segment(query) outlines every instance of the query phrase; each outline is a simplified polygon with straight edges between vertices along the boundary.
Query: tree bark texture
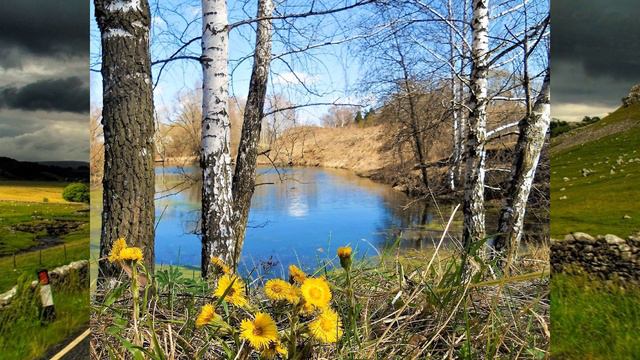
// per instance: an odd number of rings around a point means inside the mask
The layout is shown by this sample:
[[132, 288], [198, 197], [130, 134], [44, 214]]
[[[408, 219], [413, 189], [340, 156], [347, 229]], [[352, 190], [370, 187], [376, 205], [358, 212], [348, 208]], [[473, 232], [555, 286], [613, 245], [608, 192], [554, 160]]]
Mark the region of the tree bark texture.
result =
[[[235, 215], [235, 247], [234, 262], [239, 261], [246, 230], [251, 201], [255, 186], [255, 180], [258, 145], [260, 138], [271, 55], [271, 36], [272, 29], [271, 20], [260, 20], [257, 26], [254, 61], [247, 100], [244, 113], [244, 119], [233, 179], [233, 192]], [[273, 0], [260, 0], [258, 5], [257, 18], [268, 18], [272, 16], [273, 10]]]
[[228, 111], [228, 24], [226, 0], [202, 0], [203, 24], [201, 46], [202, 44], [203, 93], [201, 154], [200, 163], [202, 170], [202, 249], [201, 270], [204, 278], [209, 272], [211, 256], [216, 256], [232, 265], [235, 251], [233, 221], [232, 170], [230, 151], [230, 121]]
[[495, 239], [495, 250], [497, 254], [504, 253], [512, 258], [516, 256], [522, 235], [527, 202], [546, 137], [550, 122], [550, 76], [547, 72], [540, 92], [530, 115], [522, 119], [519, 124], [519, 134], [514, 161], [512, 168], [512, 177], [507, 197], [499, 219], [498, 235]]
[[[100, 258], [108, 255], [115, 240], [123, 236], [129, 245], [142, 247], [145, 265], [153, 272], [154, 258], [154, 118], [149, 43], [150, 12], [147, 0], [95, 0], [95, 15], [101, 34], [102, 56], [103, 102], [102, 119], [105, 155], [103, 185], [103, 208], [100, 247]], [[100, 261], [100, 276], [106, 277], [114, 275], [118, 269], [105, 261]]]
[[473, 38], [471, 51], [472, 61], [470, 110], [465, 148], [466, 164], [466, 172], [463, 207], [464, 222], [463, 235], [463, 242], [466, 249], [474, 242], [481, 240], [485, 237], [485, 217], [484, 196], [485, 174], [486, 112], [487, 104], [489, 35], [488, 37], [489, 16], [488, 12], [489, 0], [473, 0], [472, 32]]

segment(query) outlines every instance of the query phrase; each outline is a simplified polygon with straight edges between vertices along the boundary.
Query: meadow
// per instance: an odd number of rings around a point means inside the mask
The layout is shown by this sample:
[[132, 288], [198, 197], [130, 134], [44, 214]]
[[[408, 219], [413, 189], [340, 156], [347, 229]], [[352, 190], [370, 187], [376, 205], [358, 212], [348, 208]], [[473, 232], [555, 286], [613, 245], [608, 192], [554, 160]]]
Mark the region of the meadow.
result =
[[43, 357], [52, 346], [56, 345], [86, 326], [89, 318], [88, 283], [71, 280], [62, 285], [52, 287], [57, 317], [55, 321], [46, 325], [41, 325], [39, 317], [40, 305], [40, 297], [27, 287], [36, 277], [36, 271], [44, 268], [49, 270], [76, 260], [87, 259], [89, 254], [89, 213], [87, 204], [65, 202], [61, 195], [66, 183], [19, 182], [0, 182], [0, 275], [0, 294], [18, 285], [18, 293], [7, 308], [0, 310], [0, 346], [3, 359], [31, 359]]
[[[566, 234], [577, 231], [593, 234], [612, 234], [625, 237], [640, 231], [640, 194], [637, 190], [640, 183], [640, 104], [627, 108], [621, 108], [599, 122], [577, 130], [578, 132], [595, 133], [608, 128], [617, 131], [593, 141], [584, 142], [552, 154], [551, 161], [552, 170], [551, 179], [551, 216], [552, 220], [551, 233], [552, 237], [561, 239]], [[634, 126], [628, 119], [637, 119]]]
[[[35, 275], [35, 271], [40, 268], [53, 268], [70, 262], [88, 257], [89, 231], [89, 213], [87, 204], [71, 203], [62, 200], [61, 194], [65, 184], [54, 183], [10, 182], [1, 182], [0, 187], [0, 271], [3, 275], [0, 279], [0, 292], [5, 291], [12, 287], [21, 274]], [[44, 197], [53, 199], [49, 202], [41, 202]], [[55, 228], [55, 234], [49, 234], [51, 227]], [[15, 199], [25, 199], [20, 202]], [[42, 238], [48, 241], [43, 243]]]
[[[552, 149], [551, 202], [551, 238], [562, 239], [566, 233], [577, 231], [593, 234], [613, 234], [624, 237], [637, 233], [640, 229], [640, 193], [637, 188], [640, 183], [640, 105], [634, 105], [627, 108], [620, 108], [599, 122], [569, 132], [554, 145], [562, 147], [558, 152]], [[632, 359], [640, 352], [640, 340], [637, 336], [637, 330], [640, 326], [640, 288], [628, 284], [604, 282], [583, 274], [553, 274], [551, 284], [551, 311], [552, 323], [551, 354], [560, 359]]]

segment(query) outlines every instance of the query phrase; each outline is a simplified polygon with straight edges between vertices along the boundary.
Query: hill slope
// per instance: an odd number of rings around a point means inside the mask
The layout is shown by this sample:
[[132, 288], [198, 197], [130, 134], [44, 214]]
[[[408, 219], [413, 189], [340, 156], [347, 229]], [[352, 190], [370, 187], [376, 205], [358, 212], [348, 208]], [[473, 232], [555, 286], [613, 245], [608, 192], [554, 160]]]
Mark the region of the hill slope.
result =
[[63, 181], [67, 182], [74, 181], [83, 181], [87, 182], [89, 178], [89, 170], [88, 163], [80, 163], [74, 162], [72, 167], [69, 162], [57, 162], [41, 163], [20, 161], [5, 157], [0, 157], [0, 180], [18, 180], [41, 181]]
[[640, 231], [640, 192], [638, 188], [640, 184], [640, 104], [635, 104], [628, 107], [622, 107], [598, 122], [569, 132], [553, 140], [551, 151], [551, 164], [552, 168], [551, 183], [551, 235], [557, 239], [572, 231], [581, 231], [594, 234], [612, 233], [621, 236], [626, 236]]

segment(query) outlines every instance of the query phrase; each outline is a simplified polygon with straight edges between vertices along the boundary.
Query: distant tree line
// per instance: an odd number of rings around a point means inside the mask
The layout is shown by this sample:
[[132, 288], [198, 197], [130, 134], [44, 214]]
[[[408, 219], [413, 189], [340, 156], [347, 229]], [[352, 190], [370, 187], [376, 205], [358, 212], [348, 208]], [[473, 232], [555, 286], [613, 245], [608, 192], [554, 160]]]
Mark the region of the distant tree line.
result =
[[579, 128], [588, 125], [592, 124], [601, 120], [601, 118], [597, 116], [592, 117], [586, 116], [579, 122], [570, 122], [564, 121], [557, 119], [552, 119], [550, 126], [551, 136], [552, 138], [558, 136], [571, 130]]

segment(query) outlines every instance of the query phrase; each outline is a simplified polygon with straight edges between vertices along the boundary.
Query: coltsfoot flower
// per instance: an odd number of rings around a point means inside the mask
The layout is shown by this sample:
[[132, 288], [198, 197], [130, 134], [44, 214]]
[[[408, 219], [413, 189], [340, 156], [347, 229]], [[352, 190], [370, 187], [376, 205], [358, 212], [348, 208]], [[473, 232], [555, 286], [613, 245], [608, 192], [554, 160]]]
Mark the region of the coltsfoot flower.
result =
[[[216, 297], [220, 298], [224, 296], [224, 300], [232, 304], [240, 307], [244, 307], [248, 302], [246, 296], [245, 289], [245, 285], [243, 281], [238, 276], [226, 274], [221, 277], [218, 281], [218, 284], [214, 294]], [[228, 292], [224, 295], [226, 290]]]
[[325, 308], [316, 319], [309, 324], [309, 330], [312, 336], [317, 340], [323, 343], [334, 343], [338, 341], [343, 334], [342, 323], [337, 313], [333, 310], [329, 308]]
[[286, 301], [292, 304], [297, 304], [300, 300], [297, 289], [292, 285], [284, 280], [278, 279], [272, 279], [267, 281], [264, 288], [266, 296], [270, 299], [274, 301]]
[[242, 320], [240, 327], [241, 333], [241, 338], [247, 340], [253, 348], [260, 351], [265, 349], [278, 340], [278, 334], [276, 324], [269, 314], [261, 312], [257, 312], [253, 321], [248, 319]]
[[142, 261], [143, 259], [143, 254], [141, 249], [137, 247], [126, 247], [120, 251], [119, 256], [120, 260], [125, 261], [130, 261], [135, 262]]
[[200, 328], [201, 327], [212, 323], [221, 318], [216, 312], [212, 304], [205, 304], [202, 308], [200, 313], [197, 318], [195, 323], [196, 327]]
[[261, 355], [262, 358], [270, 360], [275, 359], [280, 354], [282, 358], [286, 358], [288, 354], [288, 350], [283, 346], [282, 345], [280, 341], [276, 341], [271, 343], [270, 344], [270, 345], [262, 351], [260, 355]]
[[351, 247], [347, 246], [345, 247], [339, 247], [337, 250], [337, 254], [340, 260], [341, 265], [345, 270], [349, 270], [351, 266], [352, 262], [352, 251]]
[[231, 272], [230, 268], [229, 267], [221, 258], [217, 257], [211, 257], [211, 263], [214, 268], [217, 272], [219, 274], [230, 274]]
[[319, 308], [324, 308], [328, 306], [331, 300], [332, 296], [331, 291], [327, 282], [324, 278], [307, 278], [304, 282], [301, 287], [301, 291], [303, 296], [306, 303], [310, 304]]
[[295, 265], [290, 265], [289, 268], [290, 282], [293, 283], [300, 285], [306, 280], [307, 276], [302, 270]]
[[114, 263], [121, 260], [120, 255], [121, 251], [127, 248], [126, 240], [123, 238], [119, 238], [113, 243], [108, 259], [109, 262]]

